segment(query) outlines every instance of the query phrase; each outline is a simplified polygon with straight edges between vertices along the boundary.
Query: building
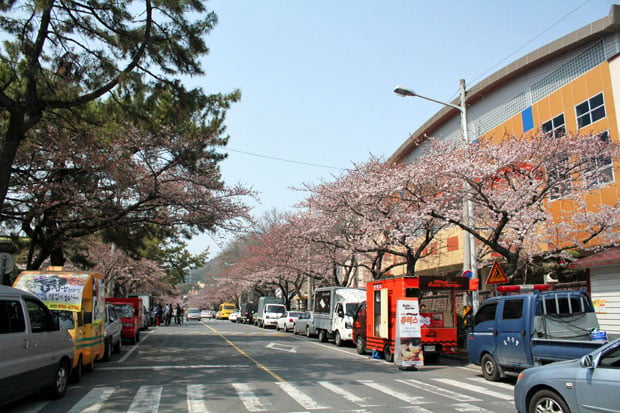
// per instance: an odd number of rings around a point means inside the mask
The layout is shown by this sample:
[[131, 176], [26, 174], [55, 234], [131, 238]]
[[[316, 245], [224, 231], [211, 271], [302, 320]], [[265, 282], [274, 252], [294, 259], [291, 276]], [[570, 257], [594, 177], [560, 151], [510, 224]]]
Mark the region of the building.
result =
[[[539, 130], [550, 133], [561, 133], [565, 131], [580, 131], [596, 133], [615, 142], [619, 142], [620, 86], [620, 5], [613, 5], [608, 15], [576, 31], [554, 41], [513, 62], [467, 90], [467, 126], [470, 140], [486, 136], [520, 135]], [[593, 259], [579, 263], [574, 267], [590, 270], [590, 286], [594, 297], [605, 291], [604, 295], [597, 298], [606, 312], [603, 328], [620, 336], [620, 298], [613, 300], [612, 296], [620, 296], [620, 282], [610, 282], [620, 279], [620, 254], [606, 254], [602, 260], [603, 264]], [[390, 156], [389, 162], [412, 162], [428, 135], [443, 140], [462, 139], [460, 112], [453, 107], [445, 106], [415, 132]], [[416, 272], [439, 271], [443, 269], [452, 271], [462, 263], [463, 252], [463, 237], [455, 230], [438, 239], [435, 248], [443, 253], [416, 268]], [[610, 162], [599, 176], [604, 186], [602, 190], [603, 196], [617, 199], [620, 195], [620, 165]], [[450, 103], [456, 106], [460, 104], [458, 100]], [[484, 281], [484, 273], [479, 277]]]

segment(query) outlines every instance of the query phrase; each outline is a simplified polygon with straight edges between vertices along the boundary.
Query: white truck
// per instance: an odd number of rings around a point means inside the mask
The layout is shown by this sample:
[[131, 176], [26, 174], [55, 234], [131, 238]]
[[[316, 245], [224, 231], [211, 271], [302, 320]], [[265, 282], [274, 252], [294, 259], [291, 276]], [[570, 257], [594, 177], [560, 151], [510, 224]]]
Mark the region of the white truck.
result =
[[277, 319], [281, 317], [286, 311], [284, 298], [269, 296], [259, 297], [257, 308], [253, 321], [255, 325], [264, 328], [268, 326], [277, 326]]
[[315, 290], [314, 297], [314, 326], [320, 342], [325, 342], [329, 338], [333, 338], [337, 346], [341, 346], [347, 341], [352, 341], [352, 334], [353, 316], [361, 303], [365, 301], [366, 297], [366, 293], [365, 289], [357, 288], [350, 288], [338, 286], [331, 286], [329, 287], [320, 287]]

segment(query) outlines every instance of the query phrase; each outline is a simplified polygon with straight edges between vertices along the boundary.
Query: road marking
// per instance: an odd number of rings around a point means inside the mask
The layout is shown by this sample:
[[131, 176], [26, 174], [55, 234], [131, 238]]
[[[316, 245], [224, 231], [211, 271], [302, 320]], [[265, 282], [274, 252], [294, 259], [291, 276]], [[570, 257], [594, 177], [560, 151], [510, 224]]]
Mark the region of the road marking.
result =
[[374, 405], [368, 404], [369, 398], [363, 398], [345, 390], [341, 387], [329, 382], [322, 381], [317, 382], [322, 386], [331, 391], [343, 397], [349, 401], [363, 408], [368, 407], [376, 407], [379, 405]]
[[245, 383], [232, 383], [239, 397], [248, 411], [254, 412], [267, 411], [263, 406], [259, 398], [255, 396], [254, 392], [252, 390], [251, 386]]
[[157, 411], [160, 403], [163, 386], [141, 386], [138, 391], [127, 413], [151, 413]]
[[113, 392], [117, 390], [117, 387], [108, 387], [104, 388], [94, 388], [91, 390], [75, 405], [73, 407], [68, 413], [94, 413], [99, 411], [112, 394]]
[[295, 346], [291, 346], [272, 342], [267, 345], [266, 348], [270, 348], [276, 350], [284, 351], [293, 353], [297, 353], [297, 349]]
[[456, 411], [465, 413], [469, 412], [488, 413], [493, 413], [493, 411], [482, 408], [475, 405], [473, 405], [466, 403], [460, 403], [456, 404], [453, 404], [452, 407], [454, 407]]
[[145, 336], [141, 341], [136, 343], [126, 354], [117, 361], [117, 363], [121, 363], [125, 362], [128, 357], [137, 349], [140, 342], [144, 342], [149, 336]]
[[510, 392], [514, 391], [514, 385], [507, 383], [501, 382], [497, 382], [489, 381], [483, 378], [479, 377], [469, 377], [468, 380], [477, 382], [483, 384], [489, 385], [501, 388], [507, 390], [512, 391]]
[[436, 381], [470, 391], [484, 394], [485, 395], [495, 397], [504, 400], [513, 401], [513, 396], [506, 395], [502, 393], [496, 392], [485, 387], [478, 386], [465, 383], [456, 380], [450, 379], [446, 379], [436, 378], [431, 380]]
[[270, 375], [278, 382], [285, 382], [285, 380], [265, 366], [256, 360], [248, 354], [242, 350], [228, 339], [219, 333], [209, 325], [203, 324], [203, 326], [211, 330], [216, 333], [232, 347], [238, 352], [253, 362], [257, 366], [264, 371]]
[[389, 387], [375, 382], [370, 380], [356, 380], [360, 383], [379, 391], [401, 400], [407, 403], [412, 405], [419, 404], [426, 404], [427, 402], [423, 401], [424, 398], [420, 396], [411, 396], [407, 394], [397, 391]]
[[206, 401], [204, 397], [204, 393], [206, 386], [202, 384], [195, 385], [187, 385], [187, 399], [188, 413], [209, 413], [206, 405]]
[[312, 410], [328, 409], [331, 407], [324, 406], [316, 402], [310, 397], [298, 389], [290, 383], [286, 382], [277, 382], [276, 384], [285, 392], [297, 402], [302, 405], [305, 409]]
[[410, 386], [436, 394], [447, 397], [456, 401], [466, 402], [483, 401], [477, 398], [453, 391], [421, 381], [410, 379], [403, 380], [397, 379], [396, 381], [406, 384]]
[[129, 366], [107, 367], [98, 367], [95, 369], [104, 371], [131, 370], [164, 370], [187, 369], [217, 369], [240, 368], [248, 368], [251, 366], [248, 364], [236, 364], [232, 365], [170, 365], [138, 366]]

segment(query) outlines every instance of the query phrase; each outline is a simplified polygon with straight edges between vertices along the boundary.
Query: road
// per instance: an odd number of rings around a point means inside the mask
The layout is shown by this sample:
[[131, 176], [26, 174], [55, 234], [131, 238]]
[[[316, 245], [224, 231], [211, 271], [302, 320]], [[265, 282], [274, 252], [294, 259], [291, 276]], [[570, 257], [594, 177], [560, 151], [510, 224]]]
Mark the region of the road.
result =
[[144, 332], [138, 346], [125, 345], [121, 354], [115, 354], [111, 362], [97, 364], [94, 371], [83, 376], [81, 383], [70, 386], [64, 398], [52, 402], [33, 396], [10, 405], [11, 412], [73, 413], [118, 412], [176, 412], [203, 413], [336, 411], [343, 412], [478, 412], [514, 412], [513, 382], [490, 383], [482, 378], [478, 367], [467, 364], [463, 359], [443, 358], [440, 362], [425, 366], [416, 371], [401, 371], [391, 363], [358, 354], [353, 346], [339, 348], [332, 343], [319, 343], [316, 339], [219, 320], [185, 322], [182, 326], [156, 327]]

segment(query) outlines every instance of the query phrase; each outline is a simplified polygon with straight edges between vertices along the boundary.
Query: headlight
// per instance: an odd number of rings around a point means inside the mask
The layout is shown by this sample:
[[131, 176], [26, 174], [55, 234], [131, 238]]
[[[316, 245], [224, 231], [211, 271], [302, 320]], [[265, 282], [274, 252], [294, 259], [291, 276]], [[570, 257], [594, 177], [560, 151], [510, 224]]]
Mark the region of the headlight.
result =
[[133, 324], [131, 323], [123, 323], [123, 327], [129, 327], [129, 328], [133, 327]]

